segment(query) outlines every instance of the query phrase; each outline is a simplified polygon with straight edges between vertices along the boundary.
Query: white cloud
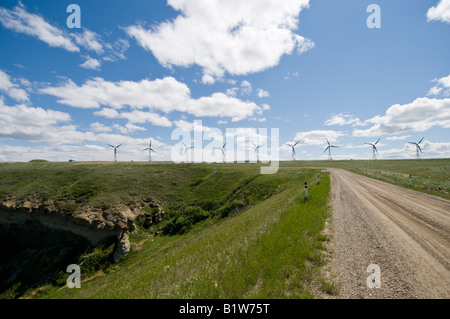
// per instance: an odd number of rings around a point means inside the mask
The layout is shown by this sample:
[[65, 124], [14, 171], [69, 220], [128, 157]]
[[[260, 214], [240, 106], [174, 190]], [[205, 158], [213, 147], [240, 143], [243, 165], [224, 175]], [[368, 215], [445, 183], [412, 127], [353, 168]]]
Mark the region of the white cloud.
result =
[[63, 127], [55, 125], [71, 121], [71, 118], [69, 114], [52, 110], [47, 110], [37, 107], [29, 107], [25, 105], [7, 106], [0, 98], [0, 138], [15, 139], [24, 139], [34, 141], [44, 141], [50, 139], [57, 139], [59, 134], [68, 129], [73, 128], [68, 126]]
[[433, 87], [431, 88], [427, 94], [427, 96], [434, 95], [439, 95], [444, 89], [444, 95], [446, 96], [450, 96], [450, 75], [448, 75], [448, 76], [433, 80], [433, 82], [437, 82], [437, 84]]
[[204, 74], [202, 78], [202, 83], [205, 84], [214, 84], [215, 82], [215, 80], [213, 76], [206, 74]]
[[[117, 110], [129, 106], [136, 109], [147, 108], [154, 111], [169, 113], [174, 111], [185, 112], [200, 117], [204, 116], [229, 117], [234, 121], [242, 120], [262, 112], [261, 107], [252, 102], [245, 102], [222, 93], [214, 93], [210, 96], [193, 99], [190, 95], [190, 89], [183, 83], [179, 82], [172, 77], [167, 77], [151, 81], [146, 79], [136, 82], [130, 81], [110, 82], [98, 77], [87, 81], [81, 87], [69, 79], [60, 86], [41, 89], [41, 92], [55, 96], [59, 98], [59, 103], [74, 107], [87, 108], [100, 108], [100, 106], [107, 106]], [[111, 115], [111, 111], [102, 111], [93, 114], [98, 115], [106, 114]]]
[[236, 96], [239, 89], [240, 88], [234, 87], [230, 89], [227, 89], [226, 93], [227, 95], [235, 97]]
[[99, 35], [94, 32], [84, 28], [82, 33], [77, 33], [73, 32], [69, 34], [74, 38], [76, 43], [81, 46], [88, 50], [93, 51], [100, 55], [104, 52], [103, 46], [100, 42], [99, 43], [100, 39]]
[[112, 119], [113, 118], [117, 118], [119, 114], [116, 110], [109, 108], [104, 108], [99, 111], [94, 112], [94, 115], [99, 116], [100, 116]]
[[331, 143], [336, 142], [339, 137], [347, 135], [340, 131], [328, 130], [311, 130], [313, 131], [302, 132], [298, 132], [295, 137], [293, 141], [300, 141], [299, 144], [302, 145], [322, 145], [326, 144], [326, 138]]
[[0, 92], [3, 92], [12, 98], [17, 101], [24, 102], [29, 100], [28, 93], [24, 90], [17, 87], [19, 86], [11, 81], [11, 77], [6, 73], [4, 71], [0, 70]]
[[138, 131], [145, 131], [148, 129], [129, 123], [128, 122], [125, 126], [117, 125], [119, 124], [114, 124], [113, 127], [118, 131], [123, 134], [129, 134]]
[[250, 0], [246, 1], [230, 0], [221, 1], [199, 0], [169, 0], [168, 4], [181, 13], [174, 20], [162, 22], [158, 25], [148, 29], [139, 24], [124, 28], [127, 34], [136, 40], [139, 45], [153, 54], [163, 66], [169, 67], [173, 65], [187, 67], [196, 64], [203, 68], [203, 74], [220, 79], [227, 72], [233, 75], [241, 75], [258, 72], [277, 65], [284, 54], [291, 54], [295, 50], [299, 54], [311, 48], [314, 44], [309, 40], [293, 32], [297, 29], [298, 16], [303, 9], [309, 6], [309, 0]]
[[270, 95], [269, 92], [265, 91], [261, 89], [258, 89], [258, 94], [257, 92], [258, 97], [262, 98], [267, 97], [271, 96]]
[[390, 141], [405, 140], [410, 137], [412, 136], [410, 135], [404, 135], [400, 136], [392, 136], [385, 138]]
[[71, 52], [79, 52], [79, 48], [75, 45], [68, 35], [60, 29], [45, 21], [41, 16], [27, 12], [23, 6], [16, 6], [11, 10], [0, 7], [0, 22], [4, 27], [19, 33], [23, 33], [35, 37], [53, 47], [59, 47]]
[[438, 4], [435, 6], [430, 8], [427, 12], [427, 21], [430, 21], [435, 20], [443, 22], [450, 23], [450, 0], [440, 0]]
[[252, 87], [251, 83], [245, 80], [241, 82], [241, 94], [243, 95], [247, 95], [251, 93], [252, 91]]
[[81, 67], [86, 69], [99, 70], [101, 65], [100, 61], [94, 58], [89, 57], [91, 56], [85, 56], [86, 60], [84, 63], [80, 64], [80, 68]]
[[434, 126], [440, 126], [444, 128], [450, 128], [450, 99], [439, 99], [419, 98], [411, 103], [403, 105], [397, 104], [390, 107], [383, 116], [377, 116], [365, 122], [374, 124], [373, 126], [364, 130], [354, 130], [353, 135], [357, 137], [370, 136], [377, 136], [387, 134], [399, 134], [410, 131], [422, 132], [427, 130]]
[[335, 114], [331, 116], [331, 118], [325, 121], [325, 125], [329, 126], [336, 125], [342, 126], [347, 125], [360, 126], [364, 126], [365, 124], [361, 122], [359, 118], [354, 118], [353, 115], [345, 114], [341, 113], [339, 114]]
[[97, 122], [90, 124], [91, 129], [95, 132], [111, 132], [113, 131], [111, 127], [105, 126], [104, 124]]
[[136, 110], [131, 111], [133, 112], [128, 112], [120, 113], [117, 117], [128, 119], [129, 123], [140, 123], [138, 124], [150, 123], [157, 126], [169, 127], [173, 126], [169, 119], [160, 115], [156, 113], [151, 112], [147, 112]]

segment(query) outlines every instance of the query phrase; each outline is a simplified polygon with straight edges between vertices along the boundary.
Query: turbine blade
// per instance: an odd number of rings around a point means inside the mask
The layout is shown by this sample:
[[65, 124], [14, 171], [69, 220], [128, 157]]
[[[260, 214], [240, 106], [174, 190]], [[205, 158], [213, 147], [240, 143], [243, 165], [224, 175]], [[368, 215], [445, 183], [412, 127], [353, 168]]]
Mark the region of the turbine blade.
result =
[[377, 144], [380, 140], [382, 138], [380, 138], [373, 144]]
[[122, 143], [117, 146], [116, 147], [116, 148], [120, 147], [123, 143]]
[[145, 151], [149, 149], [150, 148], [147, 148], [143, 150], [141, 151]]
[[417, 146], [421, 153], [423, 153], [422, 150], [418, 144]]
[[329, 145], [324, 151], [324, 154], [330, 147]]
[[111, 147], [114, 148], [114, 146], [110, 144], [107, 144]]
[[295, 146], [301, 141], [299, 140], [293, 145]]
[[225, 142], [222, 147], [222, 148], [226, 148], [225, 147], [227, 143], [228, 142]]

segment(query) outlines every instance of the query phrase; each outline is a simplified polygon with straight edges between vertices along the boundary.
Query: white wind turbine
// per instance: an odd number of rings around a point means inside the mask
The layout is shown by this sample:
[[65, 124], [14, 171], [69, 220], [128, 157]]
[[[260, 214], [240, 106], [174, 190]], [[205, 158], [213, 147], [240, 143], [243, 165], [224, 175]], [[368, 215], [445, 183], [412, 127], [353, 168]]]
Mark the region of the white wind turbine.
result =
[[378, 154], [378, 149], [377, 151], [376, 144], [380, 141], [380, 137], [375, 143], [370, 143], [366, 142], [365, 144], [371, 145], [373, 150], [373, 159], [376, 159], [376, 155]]
[[295, 162], [295, 156], [296, 154], [295, 150], [295, 146], [301, 141], [299, 140], [297, 141], [293, 144], [285, 144], [291, 147], [292, 157], [292, 158]]
[[423, 141], [424, 137], [422, 137], [422, 139], [417, 143], [413, 142], [409, 142], [407, 143], [412, 144], [416, 146], [416, 154], [418, 160], [420, 157], [419, 150], [421, 154], [422, 153], [423, 153], [421, 148], [419, 144]]
[[116, 146], [114, 146], [110, 144], [107, 144], [114, 149], [114, 161], [117, 161], [116, 152], [117, 154], [117, 148], [121, 146], [122, 144], [122, 143]]
[[331, 145], [329, 141], [328, 140], [327, 138], [326, 140], [328, 145], [324, 151], [324, 154], [328, 149], [329, 155], [329, 160], [332, 160], [331, 152], [331, 148], [338, 148], [338, 146]]
[[149, 152], [149, 159], [150, 163], [152, 161], [151, 154], [152, 152], [157, 153], [153, 150], [152, 145], [152, 140], [150, 140], [149, 147], [146, 148], [142, 151], [144, 151], [148, 150]]

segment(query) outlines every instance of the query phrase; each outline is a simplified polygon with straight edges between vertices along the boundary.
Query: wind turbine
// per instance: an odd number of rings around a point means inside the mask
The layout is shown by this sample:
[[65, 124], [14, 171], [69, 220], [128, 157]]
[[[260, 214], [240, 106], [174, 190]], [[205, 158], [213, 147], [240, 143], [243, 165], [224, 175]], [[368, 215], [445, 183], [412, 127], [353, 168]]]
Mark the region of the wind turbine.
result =
[[331, 148], [338, 148], [338, 146], [331, 145], [329, 141], [328, 140], [327, 138], [326, 140], [328, 145], [326, 149], [324, 150], [324, 154], [328, 149], [329, 155], [329, 159], [332, 160], [331, 152]]
[[185, 149], [184, 150], [184, 155], [186, 155], [186, 162], [187, 160], [187, 152], [189, 149], [193, 149], [194, 148], [193, 146], [187, 147], [185, 143], [183, 141], [182, 144], [183, 144]]
[[295, 157], [296, 153], [295, 150], [295, 146], [301, 141], [299, 140], [294, 143], [296, 144], [285, 144], [291, 147], [292, 151], [292, 158], [295, 162]]
[[252, 142], [250, 142], [254, 145], [255, 149], [255, 152], [257, 156], [257, 162], [259, 162], [259, 148], [263, 146], [264, 145], [257, 145]]
[[376, 159], [376, 154], [378, 154], [378, 149], [377, 151], [376, 144], [380, 141], [380, 137], [375, 143], [368, 143], [366, 142], [365, 144], [371, 145], [373, 149], [373, 159]]
[[107, 144], [114, 149], [114, 161], [117, 161], [116, 156], [116, 154], [117, 148], [121, 146], [122, 144], [122, 143], [116, 146], [114, 146], [110, 144]]
[[222, 153], [223, 161], [224, 163], [225, 161], [225, 154], [224, 150], [227, 143], [226, 141], [221, 148], [219, 147], [214, 147], [214, 149], [220, 149]]
[[151, 145], [152, 147], [152, 140], [150, 140], [149, 147], [146, 148], [142, 151], [144, 151], [148, 150], [149, 152], [149, 159], [150, 163], [152, 161], [151, 156], [151, 152], [155, 152], [156, 153], [152, 148]]
[[421, 158], [420, 157], [419, 150], [421, 154], [422, 152], [422, 150], [419, 144], [423, 141], [424, 137], [422, 137], [422, 139], [417, 143], [413, 142], [409, 142], [407, 143], [412, 144], [416, 146], [416, 151], [417, 159]]

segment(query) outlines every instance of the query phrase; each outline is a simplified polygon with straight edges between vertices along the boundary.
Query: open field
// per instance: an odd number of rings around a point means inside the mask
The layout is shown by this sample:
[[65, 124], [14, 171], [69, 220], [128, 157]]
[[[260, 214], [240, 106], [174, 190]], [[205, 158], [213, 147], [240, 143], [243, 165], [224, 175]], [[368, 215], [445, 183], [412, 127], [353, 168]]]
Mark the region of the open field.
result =
[[[324, 281], [318, 282], [318, 267], [324, 263], [323, 244], [328, 238], [320, 234], [329, 213], [328, 206], [329, 181], [326, 175], [321, 184], [311, 186], [309, 200], [305, 202], [302, 195], [304, 181], [314, 184], [317, 170], [294, 169], [273, 175], [259, 175], [259, 166], [252, 164], [220, 165], [199, 164], [121, 163], [61, 163], [34, 162], [32, 163], [0, 164], [0, 197], [13, 196], [19, 202], [31, 198], [35, 200], [52, 200], [57, 207], [69, 214], [87, 205], [107, 210], [117, 202], [132, 206], [141, 203], [157, 203], [165, 212], [161, 222], [145, 228], [142, 220], [136, 219], [138, 231], [130, 234], [131, 252], [120, 264], [112, 264], [111, 259], [115, 241], [106, 242], [94, 249], [90, 248], [70, 262], [82, 264], [83, 290], [61, 289], [68, 275], [63, 271], [55, 271], [54, 278], [33, 286], [31, 278], [38, 277], [42, 267], [23, 267], [28, 271], [3, 293], [3, 297], [33, 297], [156, 298], [188, 298], [301, 297], [313, 297], [311, 285], [321, 285]], [[58, 250], [39, 254], [39, 260], [59, 259]], [[25, 264], [36, 260], [35, 256], [29, 261], [13, 256]], [[151, 214], [154, 207], [148, 205], [143, 209]]]
[[[334, 280], [324, 276], [321, 269], [330, 262], [329, 241], [334, 235], [324, 228], [330, 218], [330, 181], [328, 173], [322, 173], [321, 184], [315, 184], [320, 169], [329, 167], [344, 168], [357, 173], [384, 180], [397, 185], [449, 198], [449, 159], [435, 160], [387, 161], [296, 161], [282, 162], [276, 175], [261, 175], [257, 164], [246, 163], [232, 164], [185, 164], [134, 162], [107, 162], [55, 163], [43, 162], [19, 163], [0, 163], [0, 200], [13, 197], [16, 202], [51, 200], [58, 209], [66, 214], [72, 214], [87, 206], [106, 211], [113, 209], [118, 202], [131, 207], [140, 207], [152, 217], [162, 208], [164, 214], [159, 222], [146, 225], [143, 219], [138, 218], [134, 221], [138, 230], [130, 233], [131, 251], [120, 263], [115, 264], [111, 261], [116, 240], [105, 241], [97, 247], [88, 247], [74, 255], [61, 254], [61, 248], [36, 251], [31, 255], [12, 256], [15, 264], [23, 266], [23, 273], [11, 283], [2, 287], [0, 297], [53, 298], [309, 298], [339, 295], [339, 286]], [[67, 263], [81, 264], [82, 289], [68, 289], [65, 285], [68, 274], [64, 271]], [[309, 199], [304, 200], [304, 181], [309, 183]], [[48, 269], [39, 265], [55, 261], [55, 268]], [[414, 171], [413, 187], [408, 185], [410, 179], [403, 179]], [[38, 280], [42, 270], [46, 274], [45, 280]]]

